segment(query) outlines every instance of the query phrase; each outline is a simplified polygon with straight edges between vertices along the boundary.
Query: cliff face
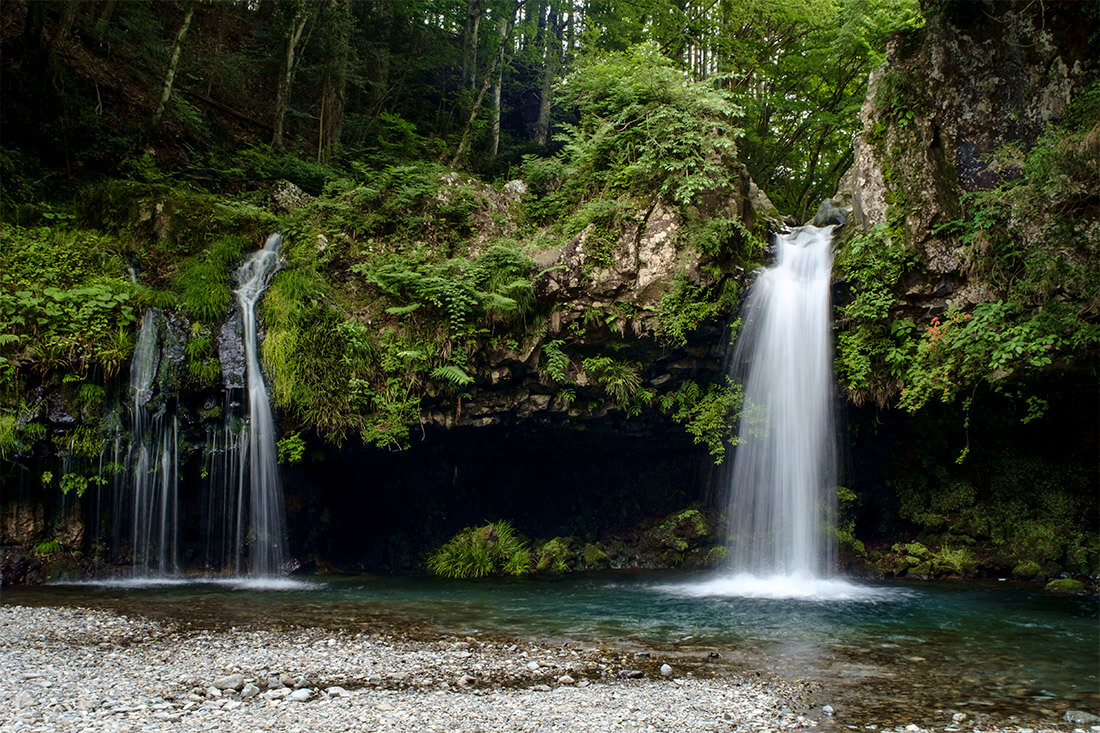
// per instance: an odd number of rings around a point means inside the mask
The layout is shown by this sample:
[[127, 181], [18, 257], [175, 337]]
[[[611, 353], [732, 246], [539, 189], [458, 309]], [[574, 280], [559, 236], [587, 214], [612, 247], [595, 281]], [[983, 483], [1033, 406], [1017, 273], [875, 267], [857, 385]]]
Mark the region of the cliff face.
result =
[[[913, 249], [927, 274], [917, 291], [905, 294], [933, 315], [947, 307], [966, 308], [994, 297], [987, 284], [971, 276], [969, 254], [949, 224], [964, 217], [964, 198], [977, 191], [986, 191], [1021, 175], [1019, 155], [1031, 149], [1047, 127], [1064, 119], [1071, 103], [1095, 81], [1095, 52], [1089, 41], [1097, 32], [1096, 7], [1074, 2], [986, 2], [929, 4], [925, 27], [894, 38], [888, 47], [887, 63], [872, 74], [861, 114], [863, 133], [855, 142], [855, 164], [840, 186], [852, 194], [856, 219], [865, 230], [879, 224], [892, 225], [891, 243]], [[1042, 221], [1034, 222], [1025, 236], [1037, 237]]]
[[937, 574], [937, 563], [956, 551], [969, 568], [1027, 577], [1094, 572], [1100, 560], [1100, 539], [1096, 524], [1097, 468], [1096, 367], [1100, 344], [1100, 97], [1095, 49], [1100, 13], [1093, 2], [926, 2], [926, 25], [891, 40], [885, 65], [871, 75], [853, 167], [841, 183], [841, 194], [851, 194], [857, 224], [837, 251], [838, 307], [837, 367], [849, 401], [850, 454], [846, 484], [858, 495], [849, 511], [860, 553], [880, 573]]

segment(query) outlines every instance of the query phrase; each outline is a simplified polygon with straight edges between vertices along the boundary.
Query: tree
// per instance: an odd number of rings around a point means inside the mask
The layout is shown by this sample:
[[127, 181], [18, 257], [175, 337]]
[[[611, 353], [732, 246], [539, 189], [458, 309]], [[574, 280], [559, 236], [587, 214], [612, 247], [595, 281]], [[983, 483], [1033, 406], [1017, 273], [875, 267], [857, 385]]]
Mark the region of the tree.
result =
[[312, 32], [311, 23], [324, 8], [327, 2], [312, 2], [308, 0], [295, 0], [290, 4], [293, 14], [285, 13], [289, 20], [286, 28], [284, 52], [278, 81], [276, 98], [274, 107], [272, 145], [280, 149], [284, 147], [284, 124], [294, 77], [300, 57], [300, 52], [309, 40], [305, 32], [308, 26]]
[[512, 6], [509, 13], [501, 18], [499, 27], [501, 38], [495, 55], [476, 96], [465, 124], [458, 147], [450, 163], [451, 167], [457, 167], [461, 161], [464, 161], [469, 151], [471, 135], [474, 123], [480, 112], [486, 94], [491, 86], [509, 48], [518, 14], [525, 0], [513, 0]]
[[149, 125], [150, 129], [154, 129], [159, 125], [171, 95], [184, 41], [187, 35], [195, 10], [196, 2], [187, 2], [185, 16], [175, 37], [166, 71], [159, 102]]

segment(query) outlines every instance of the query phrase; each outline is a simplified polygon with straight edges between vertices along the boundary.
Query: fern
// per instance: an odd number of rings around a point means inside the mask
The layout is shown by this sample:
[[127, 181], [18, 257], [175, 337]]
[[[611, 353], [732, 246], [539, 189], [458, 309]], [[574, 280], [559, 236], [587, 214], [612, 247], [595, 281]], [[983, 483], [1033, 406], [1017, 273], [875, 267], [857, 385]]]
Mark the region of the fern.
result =
[[460, 367], [453, 365], [444, 365], [433, 369], [430, 375], [433, 379], [444, 380], [451, 384], [454, 387], [464, 387], [474, 382], [474, 378], [468, 374]]
[[554, 382], [562, 383], [566, 381], [566, 374], [571, 364], [569, 357], [562, 351], [564, 340], [554, 340], [544, 344], [542, 351], [545, 361], [542, 372]]

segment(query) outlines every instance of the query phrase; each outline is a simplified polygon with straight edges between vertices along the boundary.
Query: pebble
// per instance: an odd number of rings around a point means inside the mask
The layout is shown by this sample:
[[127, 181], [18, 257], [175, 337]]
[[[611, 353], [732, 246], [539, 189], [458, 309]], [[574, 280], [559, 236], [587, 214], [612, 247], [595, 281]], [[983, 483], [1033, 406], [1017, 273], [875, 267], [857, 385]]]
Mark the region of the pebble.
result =
[[220, 690], [240, 690], [244, 685], [244, 676], [238, 673], [215, 679], [211, 685]]
[[[638, 669], [617, 668], [630, 653], [524, 643], [520, 646], [477, 638], [406, 641], [392, 635], [304, 628], [280, 629], [175, 627], [90, 609], [0, 607], [0, 731], [84, 731], [91, 733], [154, 731], [250, 733], [257, 730], [311, 731], [533, 731], [564, 730], [622, 733], [637, 731], [783, 731], [822, 725], [806, 716], [810, 706], [803, 684], [715, 669], [716, 676], [693, 677], [688, 664], [671, 683], [654, 680]], [[866, 725], [845, 709], [845, 720], [867, 730], [919, 731], [934, 726]], [[672, 678], [672, 665], [660, 665], [661, 676]], [[982, 722], [981, 731], [1011, 730]]]

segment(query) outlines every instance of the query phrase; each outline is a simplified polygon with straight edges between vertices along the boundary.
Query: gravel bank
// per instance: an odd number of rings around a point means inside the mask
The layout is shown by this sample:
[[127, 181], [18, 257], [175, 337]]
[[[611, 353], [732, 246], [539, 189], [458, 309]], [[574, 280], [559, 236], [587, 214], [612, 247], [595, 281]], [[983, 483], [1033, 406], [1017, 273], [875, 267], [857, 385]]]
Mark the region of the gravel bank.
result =
[[[467, 639], [409, 641], [383, 635], [343, 634], [323, 629], [258, 630], [246, 629], [184, 631], [156, 622], [84, 609], [0, 606], [0, 731], [485, 731], [773, 731], [812, 728], [846, 730], [820, 708], [810, 708], [799, 684], [773, 680], [689, 677], [659, 659], [624, 660], [599, 650]], [[940, 730], [973, 730], [963, 722]]]

